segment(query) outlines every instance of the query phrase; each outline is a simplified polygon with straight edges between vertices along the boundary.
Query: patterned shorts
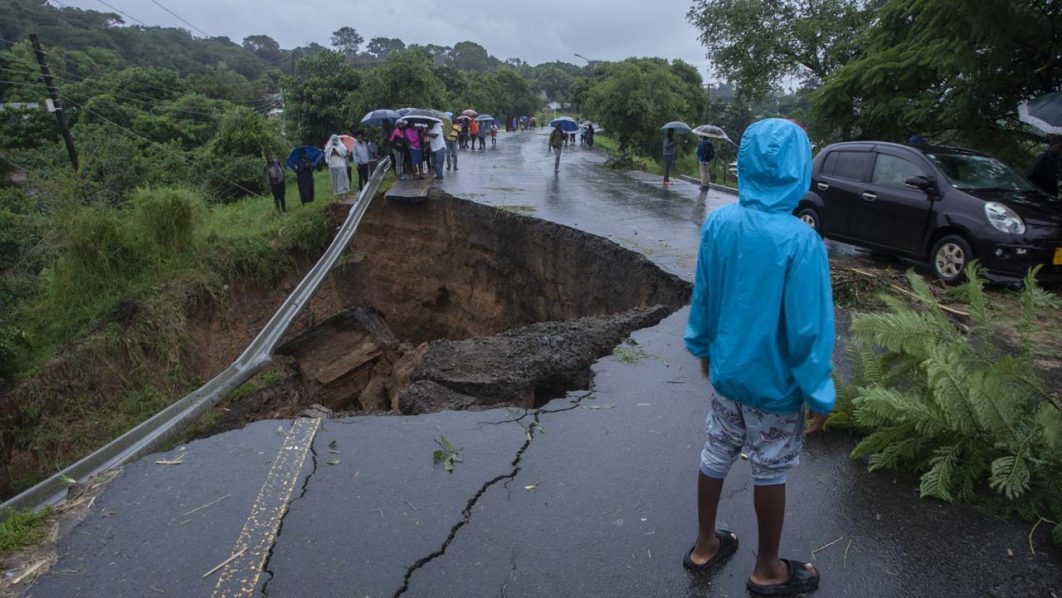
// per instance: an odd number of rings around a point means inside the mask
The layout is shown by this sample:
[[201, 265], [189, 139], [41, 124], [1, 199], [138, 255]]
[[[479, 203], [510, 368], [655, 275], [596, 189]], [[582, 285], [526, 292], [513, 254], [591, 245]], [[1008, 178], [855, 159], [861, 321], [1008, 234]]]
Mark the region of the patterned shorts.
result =
[[788, 470], [799, 463], [799, 454], [803, 446], [805, 418], [803, 409], [794, 413], [782, 414], [765, 411], [724, 398], [713, 392], [710, 411], [707, 418], [707, 440], [701, 454], [700, 471], [706, 476], [719, 479], [725, 478], [731, 466], [744, 450], [751, 465], [752, 475], [755, 485], [772, 485], [785, 483]]

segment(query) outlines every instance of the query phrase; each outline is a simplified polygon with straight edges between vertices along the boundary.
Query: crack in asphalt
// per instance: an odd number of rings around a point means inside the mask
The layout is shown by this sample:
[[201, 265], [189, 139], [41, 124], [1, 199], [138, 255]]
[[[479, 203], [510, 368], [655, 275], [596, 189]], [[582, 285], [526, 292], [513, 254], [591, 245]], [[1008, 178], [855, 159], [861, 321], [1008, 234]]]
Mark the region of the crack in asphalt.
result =
[[311, 478], [315, 475], [318, 469], [318, 455], [315, 447], [317, 439], [316, 434], [310, 444], [310, 449], [312, 460], [312, 466], [311, 470], [304, 479], [299, 495], [291, 499], [285, 506], [285, 511], [278, 526], [277, 531], [269, 548], [263, 567], [263, 572], [267, 574], [268, 578], [263, 583], [261, 592], [263, 596], [268, 596], [269, 592], [268, 588], [275, 576], [275, 572], [271, 568], [271, 560], [275, 549], [283, 532], [285, 522], [293, 503], [301, 499], [306, 495]]
[[447, 537], [439, 549], [416, 561], [408, 568], [404, 576], [402, 586], [393, 594], [394, 598], [402, 596], [409, 588], [410, 581], [414, 572], [423, 567], [433, 560], [443, 555], [455, 538], [459, 530], [471, 521], [472, 510], [478, 501], [491, 487], [500, 482], [511, 480], [517, 476], [521, 468], [521, 462], [524, 454], [531, 444], [535, 436], [535, 431], [539, 427], [538, 412], [533, 412], [534, 420], [526, 429], [527, 433], [527, 438], [516, 454], [511, 464], [512, 468], [510, 472], [495, 477], [484, 483], [470, 499], [462, 511], [462, 517], [451, 529]]
[[491, 487], [500, 482], [508, 490], [508, 485], [520, 472], [523, 455], [530, 446], [538, 430], [542, 430], [539, 415], [560, 413], [577, 409], [583, 400], [592, 396], [596, 392], [592, 389], [579, 396], [572, 398], [569, 406], [559, 409], [548, 410], [541, 408], [526, 412], [518, 418], [496, 422], [487, 422], [486, 425], [498, 425], [504, 423], [517, 423], [529, 416], [533, 417], [532, 423], [526, 427], [521, 426], [526, 431], [527, 437], [524, 443], [518, 450], [511, 464], [512, 468], [510, 472], [495, 477], [484, 483], [470, 499], [462, 511], [462, 517], [452, 528], [440, 548], [416, 561], [408, 568], [403, 578], [402, 586], [393, 594], [393, 598], [401, 597], [408, 589], [413, 573], [435, 559], [443, 555], [456, 537], [458, 531], [470, 522], [472, 511], [478, 501]]

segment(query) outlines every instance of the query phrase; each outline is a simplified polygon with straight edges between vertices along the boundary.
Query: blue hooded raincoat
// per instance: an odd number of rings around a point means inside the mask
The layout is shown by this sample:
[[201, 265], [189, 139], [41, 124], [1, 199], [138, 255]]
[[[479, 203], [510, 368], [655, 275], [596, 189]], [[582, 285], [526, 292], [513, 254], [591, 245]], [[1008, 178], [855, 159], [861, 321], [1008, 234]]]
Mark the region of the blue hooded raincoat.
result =
[[817, 233], [791, 214], [810, 185], [812, 157], [808, 138], [802, 129], [788, 120], [766, 119], [748, 127], [742, 138], [738, 155], [739, 203], [718, 209], [709, 215], [703, 226], [690, 317], [684, 338], [688, 349], [696, 357], [709, 359], [711, 384], [724, 397], [771, 412], [788, 413], [799, 410], [804, 403], [819, 415], [831, 412], [835, 399], [831, 359], [834, 342], [834, 321], [828, 262], [824, 243]]

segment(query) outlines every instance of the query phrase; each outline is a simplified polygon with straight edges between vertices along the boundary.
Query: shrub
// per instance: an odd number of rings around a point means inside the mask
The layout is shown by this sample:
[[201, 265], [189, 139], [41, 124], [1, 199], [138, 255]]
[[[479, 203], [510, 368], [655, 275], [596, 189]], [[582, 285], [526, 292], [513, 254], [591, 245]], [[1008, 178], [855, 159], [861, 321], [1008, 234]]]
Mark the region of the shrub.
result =
[[205, 207], [199, 196], [186, 188], [174, 187], [155, 189], [142, 189], [135, 194], [132, 200], [134, 213], [133, 220], [139, 233], [144, 236], [146, 241], [157, 248], [159, 256], [174, 257], [192, 250], [195, 239], [196, 229], [202, 218]]
[[[869, 469], [902, 468], [921, 474], [920, 495], [950, 502], [966, 502], [981, 499], [1010, 513], [1032, 518], [1047, 516], [1062, 522], [1062, 401], [1048, 393], [1033, 360], [1039, 345], [1031, 333], [1040, 308], [1059, 305], [1057, 299], [1036, 287], [1034, 273], [1029, 273], [1020, 296], [1020, 319], [1011, 326], [992, 316], [977, 266], [970, 265], [967, 283], [957, 290], [971, 308], [970, 324], [958, 323], [941, 310], [926, 281], [911, 272], [907, 275], [918, 302], [914, 307], [890, 296], [881, 296], [887, 311], [853, 316], [853, 363], [857, 385], [841, 386], [838, 420], [870, 432], [853, 450], [853, 456], [869, 458]], [[1054, 539], [1062, 541], [1062, 526], [1055, 526]]]

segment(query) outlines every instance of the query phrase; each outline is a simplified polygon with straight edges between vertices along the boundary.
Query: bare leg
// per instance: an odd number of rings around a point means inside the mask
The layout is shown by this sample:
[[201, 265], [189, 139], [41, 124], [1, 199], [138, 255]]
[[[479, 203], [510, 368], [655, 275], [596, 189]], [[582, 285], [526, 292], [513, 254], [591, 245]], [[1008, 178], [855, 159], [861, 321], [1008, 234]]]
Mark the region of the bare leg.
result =
[[706, 563], [718, 552], [720, 543], [716, 533], [716, 515], [724, 480], [706, 476], [698, 471], [697, 492], [698, 518], [698, 537], [690, 558], [695, 564], [700, 565]]
[[[755, 583], [766, 585], [784, 583], [789, 577], [787, 566], [779, 560], [779, 548], [785, 513], [785, 483], [766, 486], [756, 486], [754, 490], [754, 502], [758, 523], [758, 546], [757, 559], [751, 579]], [[814, 572], [814, 567], [809, 564], [807, 569]]]

